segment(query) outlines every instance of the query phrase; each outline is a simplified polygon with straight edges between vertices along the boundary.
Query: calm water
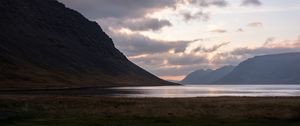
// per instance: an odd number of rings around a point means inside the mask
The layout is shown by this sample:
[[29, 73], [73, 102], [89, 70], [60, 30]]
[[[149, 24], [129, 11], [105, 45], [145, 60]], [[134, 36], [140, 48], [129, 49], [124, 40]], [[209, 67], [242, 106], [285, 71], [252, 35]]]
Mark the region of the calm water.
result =
[[112, 88], [112, 89], [123, 93], [113, 94], [111, 96], [132, 97], [175, 97], [207, 97], [230, 96], [252, 96], [256, 97], [267, 96], [300, 96], [300, 85], [187, 85], [185, 86], [162, 86], [140, 87], [124, 87]]

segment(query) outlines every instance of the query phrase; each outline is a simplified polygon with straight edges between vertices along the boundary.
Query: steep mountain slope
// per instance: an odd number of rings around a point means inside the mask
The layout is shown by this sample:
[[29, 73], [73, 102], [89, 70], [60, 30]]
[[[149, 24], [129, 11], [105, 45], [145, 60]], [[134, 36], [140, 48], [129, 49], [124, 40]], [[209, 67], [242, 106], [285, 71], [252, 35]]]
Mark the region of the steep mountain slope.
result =
[[257, 56], [253, 58], [251, 58], [241, 63], [230, 73], [223, 78], [218, 81], [218, 83], [225, 84], [300, 84], [300, 53], [288, 53], [284, 54], [269, 55], [261, 56]]
[[211, 84], [215, 83], [215, 82], [223, 77], [229, 73], [234, 69], [234, 66], [224, 66], [224, 67], [214, 70], [209, 69], [207, 70], [198, 70], [191, 73], [184, 78], [180, 83], [185, 84]]
[[67, 8], [62, 4], [54, 0], [0, 0], [0, 59], [0, 88], [50, 88], [73, 87], [106, 86], [144, 85], [163, 85], [171, 83], [163, 81], [132, 63], [120, 52], [115, 48], [112, 40], [109, 36], [105, 34], [97, 23], [89, 21], [76, 11]]

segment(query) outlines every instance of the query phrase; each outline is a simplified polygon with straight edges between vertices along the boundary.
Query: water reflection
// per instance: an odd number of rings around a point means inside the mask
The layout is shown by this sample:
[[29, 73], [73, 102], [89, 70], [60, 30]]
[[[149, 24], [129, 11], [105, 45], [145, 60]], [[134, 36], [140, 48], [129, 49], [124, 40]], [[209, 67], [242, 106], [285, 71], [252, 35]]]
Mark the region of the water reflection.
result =
[[264, 96], [300, 96], [300, 85], [201, 85], [197, 86], [193, 85], [187, 85], [185, 86], [159, 86], [137, 87], [124, 87], [112, 88], [112, 90], [123, 92], [123, 93], [112, 94], [112, 96], [133, 97], [207, 97], [230, 96], [253, 96], [257, 97]]

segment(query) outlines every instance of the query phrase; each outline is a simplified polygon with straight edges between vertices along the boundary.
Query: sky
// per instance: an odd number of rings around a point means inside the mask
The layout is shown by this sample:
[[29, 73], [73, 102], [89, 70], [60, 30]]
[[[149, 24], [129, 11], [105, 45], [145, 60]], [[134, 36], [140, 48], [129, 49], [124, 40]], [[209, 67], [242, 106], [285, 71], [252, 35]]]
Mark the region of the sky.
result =
[[163, 79], [170, 80], [180, 80], [193, 71], [200, 69], [216, 69], [223, 66], [230, 65], [237, 65], [245, 59], [259, 55], [293, 52], [300, 52], [300, 0], [58, 0], [68, 7], [76, 10], [92, 21], [96, 21], [101, 27], [113, 40], [116, 47], [128, 57], [128, 59], [145, 69]]

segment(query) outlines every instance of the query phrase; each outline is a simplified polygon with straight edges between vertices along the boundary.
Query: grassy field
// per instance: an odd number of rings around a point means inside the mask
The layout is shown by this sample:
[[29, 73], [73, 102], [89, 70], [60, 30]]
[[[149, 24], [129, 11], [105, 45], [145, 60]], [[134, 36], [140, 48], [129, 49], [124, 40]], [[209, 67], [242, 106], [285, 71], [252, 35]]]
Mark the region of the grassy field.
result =
[[237, 126], [241, 125], [246, 126], [300, 126], [300, 97], [266, 97], [262, 98], [248, 97], [226, 97], [204, 98], [175, 98], [171, 99], [155, 98], [114, 98], [91, 96], [79, 96], [75, 97], [69, 96], [0, 96], [0, 125], [4, 126], [89, 126], [164, 126], [215, 126], [220, 125]]

